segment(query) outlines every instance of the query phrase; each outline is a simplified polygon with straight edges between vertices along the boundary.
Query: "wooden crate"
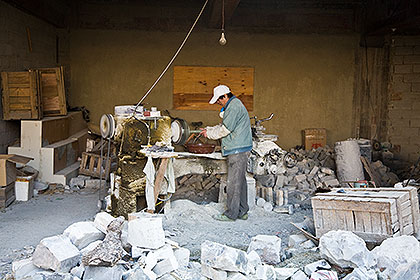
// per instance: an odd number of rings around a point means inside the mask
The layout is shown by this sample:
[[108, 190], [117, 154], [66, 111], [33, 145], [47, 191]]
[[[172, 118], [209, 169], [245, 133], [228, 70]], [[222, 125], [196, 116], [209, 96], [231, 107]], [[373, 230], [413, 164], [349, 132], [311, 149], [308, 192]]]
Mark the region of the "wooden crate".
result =
[[0, 209], [2, 209], [8, 207], [14, 200], [15, 202], [15, 182], [13, 182], [5, 187], [0, 187]]
[[331, 192], [318, 195], [312, 198], [313, 213], [316, 232], [316, 236], [320, 237], [327, 232], [331, 230], [345, 230], [353, 232], [368, 242], [380, 242], [387, 238], [394, 236], [409, 235], [419, 232], [419, 206], [417, 192], [416, 188], [410, 187], [405, 188], [355, 188], [343, 189], [346, 193], [338, 193], [336, 188]]
[[83, 152], [82, 157], [81, 166], [80, 164], [79, 173], [81, 174], [90, 176], [98, 178], [100, 177], [100, 165], [103, 168], [102, 179], [107, 179], [109, 175], [111, 164], [111, 157], [106, 163], [106, 158], [104, 155], [101, 159], [101, 156], [96, 154], [92, 153]]
[[3, 119], [7, 120], [34, 119], [38, 119], [42, 118], [42, 112], [39, 95], [37, 89], [37, 75], [36, 71], [32, 71], [18, 72], [1, 72], [3, 94], [2, 92], [3, 110]]
[[43, 113], [43, 116], [58, 116], [67, 114], [66, 101], [65, 92], [63, 71], [63, 67], [57, 67], [53, 68], [45, 68], [37, 70], [38, 75], [38, 89], [41, 97]]

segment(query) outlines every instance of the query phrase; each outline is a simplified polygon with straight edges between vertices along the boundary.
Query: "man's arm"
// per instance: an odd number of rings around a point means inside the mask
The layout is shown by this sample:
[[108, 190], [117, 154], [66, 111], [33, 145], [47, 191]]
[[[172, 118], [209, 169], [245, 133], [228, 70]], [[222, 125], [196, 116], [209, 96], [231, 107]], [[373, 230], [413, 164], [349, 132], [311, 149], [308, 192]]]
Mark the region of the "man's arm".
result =
[[231, 133], [223, 124], [221, 124], [211, 127], [207, 127], [200, 132], [200, 134], [210, 139], [215, 140], [222, 138], [226, 136]]

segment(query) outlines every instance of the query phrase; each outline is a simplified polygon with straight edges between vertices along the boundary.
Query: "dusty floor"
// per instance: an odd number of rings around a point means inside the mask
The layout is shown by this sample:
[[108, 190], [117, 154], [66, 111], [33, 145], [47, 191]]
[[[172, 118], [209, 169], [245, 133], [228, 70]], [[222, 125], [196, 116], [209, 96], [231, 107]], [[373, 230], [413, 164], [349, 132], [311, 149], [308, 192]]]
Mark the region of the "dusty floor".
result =
[[88, 220], [93, 218], [97, 211], [98, 192], [86, 194], [82, 193], [43, 195], [39, 195], [32, 199], [26, 202], [15, 202], [4, 210], [0, 211], [0, 279], [3, 279], [5, 272], [10, 270], [11, 261], [15, 259], [20, 259], [32, 254], [34, 248], [42, 238], [55, 235], [60, 234], [71, 224], [78, 221]]
[[[258, 207], [250, 211], [248, 220], [238, 220], [234, 222], [222, 222], [213, 220], [212, 215], [223, 211], [223, 205], [216, 203], [200, 205], [187, 200], [178, 200], [171, 203], [171, 210], [165, 214], [164, 227], [171, 239], [177, 242], [182, 246], [191, 250], [191, 260], [199, 260], [201, 243], [207, 239], [241, 249], [246, 250], [253, 236], [260, 234], [276, 235], [282, 239], [283, 247], [287, 246], [288, 236], [299, 231], [290, 224], [291, 221], [298, 222], [303, 221], [305, 215], [311, 216], [311, 211], [305, 210], [298, 210], [292, 215], [267, 212]], [[98, 193], [88, 194], [72, 193], [74, 194], [65, 194], [40, 195], [30, 201], [15, 203], [4, 211], [0, 212], [0, 280], [11, 270], [11, 261], [24, 258], [32, 255], [34, 248], [42, 238], [60, 234], [72, 223], [85, 220], [92, 220], [97, 211]]]

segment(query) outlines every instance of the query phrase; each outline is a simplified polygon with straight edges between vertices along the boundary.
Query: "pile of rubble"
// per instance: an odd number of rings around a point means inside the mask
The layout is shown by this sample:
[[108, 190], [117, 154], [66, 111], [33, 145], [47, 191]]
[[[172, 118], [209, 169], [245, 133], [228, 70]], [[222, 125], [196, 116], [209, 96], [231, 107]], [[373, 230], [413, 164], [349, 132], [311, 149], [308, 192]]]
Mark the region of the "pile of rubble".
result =
[[[290, 209], [295, 205], [305, 205], [304, 201], [306, 201], [309, 207], [310, 201], [310, 195], [317, 190], [323, 190], [332, 188], [340, 185], [335, 173], [334, 150], [327, 146], [311, 150], [297, 149], [293, 149], [289, 152], [284, 154], [277, 162], [276, 175], [270, 174], [258, 174], [254, 175], [257, 182], [257, 196], [260, 201], [256, 204], [270, 210], [266, 201], [273, 206], [272, 209], [282, 212], [284, 208]], [[271, 150], [264, 158], [270, 158]], [[270, 161], [266, 159], [265, 162]]]
[[[293, 235], [289, 237], [288, 248], [282, 248], [282, 240], [274, 235], [258, 235], [253, 237], [246, 251], [208, 240], [201, 244], [200, 263], [190, 260], [190, 251], [167, 238], [162, 226], [162, 216], [143, 213], [130, 216], [128, 222], [121, 217], [115, 218], [103, 212], [97, 214], [94, 221], [77, 222], [71, 225], [60, 235], [44, 238], [37, 246], [31, 258], [16, 261], [12, 263], [13, 275], [5, 279], [28, 280], [42, 279], [69, 280], [116, 280], [153, 279], [172, 280], [184, 279], [189, 280], [207, 279], [218, 280], [284, 280], [333, 279], [363, 279], [367, 280], [380, 279], [417, 279], [420, 275], [420, 243], [412, 236], [402, 236], [388, 239], [371, 251], [367, 249], [364, 241], [353, 233], [345, 231], [331, 231], [320, 238], [318, 247], [303, 235]], [[312, 262], [298, 263], [290, 261], [303, 252], [312, 252]]]

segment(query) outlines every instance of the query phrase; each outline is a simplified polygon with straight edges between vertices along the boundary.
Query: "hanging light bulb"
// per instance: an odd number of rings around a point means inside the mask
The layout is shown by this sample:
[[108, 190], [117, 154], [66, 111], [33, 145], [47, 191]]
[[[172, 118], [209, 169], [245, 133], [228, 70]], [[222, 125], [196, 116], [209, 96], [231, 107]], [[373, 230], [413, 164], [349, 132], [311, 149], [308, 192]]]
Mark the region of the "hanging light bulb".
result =
[[227, 42], [226, 37], [225, 39], [224, 26], [224, 0], [222, 0], [222, 21], [221, 32], [222, 30], [221, 36], [219, 40], [219, 44], [222, 46], [224, 46]]
[[227, 40], [226, 40], [224, 31], [222, 31], [221, 36], [219, 40], [219, 44], [223, 46], [227, 43]]

